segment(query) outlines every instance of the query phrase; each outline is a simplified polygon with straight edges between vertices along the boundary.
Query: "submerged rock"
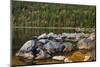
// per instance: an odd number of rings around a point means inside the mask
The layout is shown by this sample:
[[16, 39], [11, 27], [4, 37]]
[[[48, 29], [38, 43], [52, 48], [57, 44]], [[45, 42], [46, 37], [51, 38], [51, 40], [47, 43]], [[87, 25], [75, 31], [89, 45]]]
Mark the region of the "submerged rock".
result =
[[72, 54], [72, 55], [65, 57], [64, 62], [75, 62], [79, 61], [77, 62], [84, 61], [90, 61], [92, 55], [88, 54], [87, 55], [88, 51], [86, 54], [83, 53], [79, 51], [77, 51]]
[[85, 55], [78, 51], [79, 52], [75, 52], [70, 56], [68, 58], [69, 60], [74, 61], [83, 61], [85, 57]]

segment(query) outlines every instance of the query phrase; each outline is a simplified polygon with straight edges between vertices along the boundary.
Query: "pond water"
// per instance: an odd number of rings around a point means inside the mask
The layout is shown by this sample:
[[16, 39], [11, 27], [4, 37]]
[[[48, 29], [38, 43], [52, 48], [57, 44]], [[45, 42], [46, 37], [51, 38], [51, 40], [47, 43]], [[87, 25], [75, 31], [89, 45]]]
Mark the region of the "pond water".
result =
[[[74, 29], [40, 29], [26, 28], [22, 29], [24, 28], [13, 28], [12, 31], [12, 64], [15, 65], [25, 65], [30, 64], [19, 60], [19, 58], [15, 56], [15, 53], [21, 48], [24, 43], [32, 38], [32, 36], [39, 35], [43, 33], [47, 33], [52, 32], [57, 34], [65, 32], [68, 33], [74, 33], [77, 31]], [[36, 64], [50, 64], [59, 63], [63, 63], [63, 61], [51, 60], [53, 59], [49, 58], [47, 59], [39, 60], [35, 60]], [[72, 51], [72, 52], [65, 54], [67, 53], [60, 54], [61, 55], [69, 56], [70, 55], [76, 51]], [[58, 54], [54, 54], [54, 55], [58, 55]], [[88, 31], [87, 33], [89, 33]]]
[[[57, 60], [53, 60], [52, 57], [50, 58], [38, 60], [34, 60], [33, 62], [28, 62], [30, 63], [23, 61], [22, 61], [18, 58], [20, 57], [13, 56], [12, 59], [13, 57], [12, 61], [12, 65], [16, 65], [14, 66], [19, 65], [17, 66], [26, 65], [37, 65], [50, 64], [54, 64], [65, 63], [69, 63], [67, 62]], [[80, 56], [84, 56], [88, 55], [92, 56], [96, 54], [90, 51], [85, 51], [85, 49], [81, 55], [80, 52], [81, 54], [80, 50], [74, 50], [76, 51], [72, 51], [68, 53], [54, 54], [54, 56], [57, 55], [62, 55], [66, 57], [71, 57], [74, 53], [74, 56], [76, 52], [77, 55], [79, 52]], [[79, 56], [76, 56], [73, 58], [79, 58]], [[95, 61], [95, 59], [93, 60], [87, 60], [90, 61]], [[75, 62], [77, 61], [72, 61]], [[77, 62], [79, 62], [78, 60]], [[95, 51], [95, 50], [94, 49], [94, 51]], [[81, 62], [82, 62], [82, 61], [81, 60]], [[83, 60], [83, 62], [84, 62], [84, 61]]]
[[40, 29], [26, 28], [22, 29], [24, 28], [13, 28], [12, 33], [12, 48], [13, 46], [12, 51], [13, 54], [17, 52], [15, 51], [18, 51], [18, 48], [19, 50], [24, 43], [32, 38], [32, 36], [41, 35], [42, 33], [46, 33], [53, 32], [57, 34], [65, 32], [68, 33], [66, 32], [70, 33], [75, 32], [75, 29], [68, 29], [70, 30], [66, 29], [68, 30], [64, 29], [59, 30], [61, 29]]

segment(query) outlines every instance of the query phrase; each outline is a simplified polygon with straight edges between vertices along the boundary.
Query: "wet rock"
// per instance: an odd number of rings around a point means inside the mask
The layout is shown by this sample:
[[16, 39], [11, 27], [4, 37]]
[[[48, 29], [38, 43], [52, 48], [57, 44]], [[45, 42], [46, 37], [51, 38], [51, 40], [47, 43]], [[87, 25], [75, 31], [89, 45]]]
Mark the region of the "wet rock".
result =
[[69, 42], [66, 42], [62, 44], [65, 46], [65, 47], [63, 51], [71, 51], [73, 47], [73, 44]]
[[[75, 62], [79, 61], [77, 62], [84, 61], [92, 61], [91, 58], [92, 57], [94, 56], [90, 54], [91, 52], [87, 51], [87, 53], [85, 53], [85, 54], [79, 51], [75, 51], [75, 52], [68, 56], [65, 56], [64, 62]], [[87, 54], [88, 52], [89, 54]]]
[[39, 49], [38, 48], [39, 52], [36, 56], [35, 59], [40, 59], [49, 58], [50, 56], [50, 55], [46, 53], [43, 49]]
[[29, 53], [24, 53], [24, 58], [29, 59], [33, 59], [34, 56], [33, 56], [31, 52], [27, 52]]
[[35, 41], [34, 40], [30, 40], [25, 43], [24, 44], [21, 48], [16, 54], [16, 56], [23, 56], [25, 52], [26, 52], [30, 51], [35, 44]]
[[41, 34], [39, 37], [38, 35], [38, 39], [48, 38], [47, 37], [47, 35], [48, 34], [45, 33]]
[[44, 47], [47, 51], [49, 53], [54, 53], [55, 52], [54, 49], [54, 45], [52, 40], [48, 40], [50, 41], [48, 43], [44, 45]]
[[52, 58], [52, 59], [57, 60], [64, 60], [65, 57], [63, 56], [55, 56], [53, 57]]
[[92, 40], [87, 38], [83, 38], [85, 39], [81, 39], [78, 43], [78, 45], [77, 45], [79, 49], [90, 49], [88, 50], [95, 48], [95, 41]]
[[65, 57], [64, 62], [73, 62], [67, 58], [66, 59]]
[[68, 62], [72, 61], [70, 62], [82, 61], [84, 60], [85, 56], [85, 55], [78, 51], [76, 52], [75, 52], [71, 55], [67, 57], [66, 56], [64, 61]]

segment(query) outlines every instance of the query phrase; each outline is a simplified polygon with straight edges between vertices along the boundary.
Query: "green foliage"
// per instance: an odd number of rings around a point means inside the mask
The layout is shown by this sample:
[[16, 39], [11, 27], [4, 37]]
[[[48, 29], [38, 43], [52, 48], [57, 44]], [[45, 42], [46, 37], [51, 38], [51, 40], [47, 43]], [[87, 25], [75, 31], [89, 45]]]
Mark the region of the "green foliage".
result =
[[51, 27], [84, 27], [88, 28], [87, 27], [91, 28], [95, 27], [96, 19], [96, 8], [95, 6], [83, 5], [77, 5], [57, 4], [44, 3], [32, 2], [26, 2], [18, 1], [14, 1], [13, 0], [12, 5], [13, 25], [16, 26], [25, 26], [46, 27], [50, 26]]

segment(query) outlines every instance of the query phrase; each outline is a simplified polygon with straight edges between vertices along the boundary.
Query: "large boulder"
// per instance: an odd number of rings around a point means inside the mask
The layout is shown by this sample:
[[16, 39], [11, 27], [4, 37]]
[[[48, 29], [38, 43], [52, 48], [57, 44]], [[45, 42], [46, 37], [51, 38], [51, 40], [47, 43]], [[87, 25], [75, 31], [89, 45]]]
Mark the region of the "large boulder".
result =
[[34, 45], [35, 47], [35, 41], [34, 40], [30, 40], [24, 43], [24, 44], [16, 54], [16, 56], [24, 56], [24, 52], [25, 53], [31, 50]]
[[77, 47], [80, 49], [91, 49], [95, 48], [95, 41], [87, 38], [83, 38], [85, 39], [82, 39], [78, 42]]

